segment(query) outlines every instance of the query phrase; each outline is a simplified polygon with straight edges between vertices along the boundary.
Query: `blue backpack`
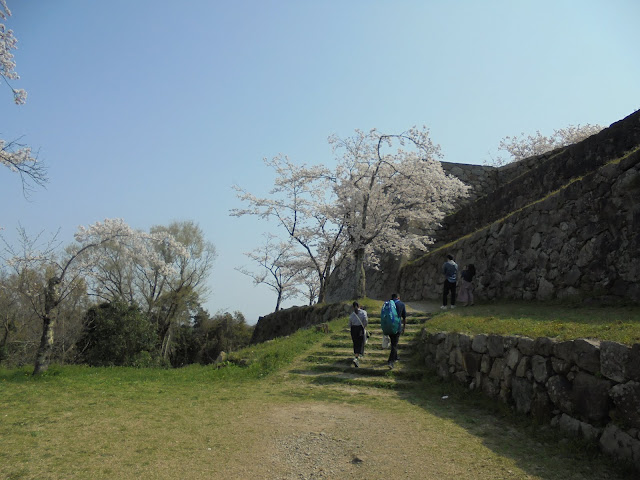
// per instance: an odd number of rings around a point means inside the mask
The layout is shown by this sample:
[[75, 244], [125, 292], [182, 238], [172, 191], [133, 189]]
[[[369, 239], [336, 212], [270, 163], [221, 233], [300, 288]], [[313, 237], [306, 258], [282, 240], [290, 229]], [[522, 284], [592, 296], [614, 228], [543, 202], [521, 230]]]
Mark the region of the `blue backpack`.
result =
[[393, 335], [397, 334], [400, 330], [401, 322], [400, 318], [397, 313], [395, 302], [393, 300], [389, 300], [384, 303], [381, 312], [381, 327], [383, 334], [388, 335]]

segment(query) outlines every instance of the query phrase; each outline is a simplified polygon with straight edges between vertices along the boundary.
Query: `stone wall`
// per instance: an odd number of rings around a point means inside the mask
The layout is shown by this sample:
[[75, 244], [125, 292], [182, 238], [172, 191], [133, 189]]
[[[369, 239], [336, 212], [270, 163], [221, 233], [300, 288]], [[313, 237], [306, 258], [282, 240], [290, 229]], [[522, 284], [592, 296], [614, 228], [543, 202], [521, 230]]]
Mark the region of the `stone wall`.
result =
[[419, 343], [419, 351], [426, 367], [445, 380], [454, 380], [512, 406], [517, 411], [566, 430], [570, 433], [598, 443], [605, 452], [629, 462], [640, 471], [640, 343], [632, 347], [609, 341], [598, 342], [582, 339], [558, 342], [548, 338], [532, 338], [481, 334], [472, 336], [456, 333], [431, 333], [423, 328]]
[[[407, 287], [412, 299], [438, 298], [439, 273], [445, 252], [437, 249], [444, 247], [456, 256], [458, 262], [480, 264], [481, 268], [477, 291], [487, 298], [533, 298], [595, 297], [601, 299], [625, 298], [638, 302], [637, 279], [637, 260], [632, 267], [623, 265], [625, 258], [638, 258], [638, 189], [637, 168], [625, 173], [610, 166], [640, 145], [640, 110], [580, 143], [498, 168], [463, 164], [443, 163], [444, 170], [459, 177], [472, 187], [471, 197], [455, 212], [445, 217], [440, 228], [432, 233], [436, 240], [431, 256], [423, 257], [407, 264], [407, 258], [385, 258], [382, 270], [367, 269], [367, 294], [373, 298], [386, 298], [392, 291], [400, 291], [407, 298]], [[349, 272], [337, 272], [328, 296], [333, 301], [346, 299], [343, 282], [349, 282]], [[570, 199], [564, 193], [569, 185], [578, 182], [585, 188], [570, 187]], [[525, 226], [513, 225], [518, 219], [524, 219]], [[588, 182], [597, 182], [597, 188], [589, 188]], [[622, 292], [629, 287], [633, 290], [628, 293]], [[573, 264], [579, 257], [581, 265]], [[557, 258], [566, 253], [568, 258]], [[601, 262], [594, 261], [595, 255]]]
[[474, 263], [478, 273], [474, 281], [476, 295], [484, 299], [502, 298], [532, 300], [565, 299], [640, 302], [640, 175], [640, 147], [635, 150], [567, 183], [551, 193], [510, 213], [488, 225], [422, 257], [404, 266], [400, 271], [398, 290], [406, 300], [435, 299], [441, 295], [442, 267], [446, 254], [451, 253], [461, 267], [468, 263]]
[[287, 336], [302, 328], [307, 328], [350, 313], [353, 309], [347, 304], [335, 303], [310, 306], [297, 307], [293, 307], [270, 314], [259, 318], [252, 335], [251, 344], [261, 343], [275, 338]]
[[466, 204], [456, 212], [446, 217], [436, 235], [438, 243], [436, 246], [450, 242], [490, 224], [514, 211], [542, 198], [561, 187], [573, 179], [579, 178], [624, 155], [640, 145], [640, 110], [579, 143], [535, 157], [501, 167], [493, 190], [489, 191], [475, 201]]

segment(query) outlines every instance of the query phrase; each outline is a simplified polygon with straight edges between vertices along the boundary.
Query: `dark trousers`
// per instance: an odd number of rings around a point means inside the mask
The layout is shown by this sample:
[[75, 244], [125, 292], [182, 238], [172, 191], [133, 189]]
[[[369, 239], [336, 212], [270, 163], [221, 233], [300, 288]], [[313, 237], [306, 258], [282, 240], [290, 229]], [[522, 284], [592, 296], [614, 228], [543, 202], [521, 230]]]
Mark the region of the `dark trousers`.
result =
[[401, 333], [396, 333], [398, 334], [393, 334], [389, 335], [390, 339], [390, 345], [391, 349], [390, 354], [388, 360], [388, 362], [393, 362], [397, 361], [398, 357], [398, 345], [400, 334]]
[[451, 293], [451, 305], [455, 305], [456, 297], [456, 283], [454, 282], [450, 282], [447, 280], [445, 280], [443, 290], [443, 303], [442, 301], [443, 306], [447, 306], [447, 297], [450, 290]]
[[351, 326], [351, 336], [353, 343], [353, 348], [354, 354], [364, 354], [364, 327], [359, 325], [357, 326]]

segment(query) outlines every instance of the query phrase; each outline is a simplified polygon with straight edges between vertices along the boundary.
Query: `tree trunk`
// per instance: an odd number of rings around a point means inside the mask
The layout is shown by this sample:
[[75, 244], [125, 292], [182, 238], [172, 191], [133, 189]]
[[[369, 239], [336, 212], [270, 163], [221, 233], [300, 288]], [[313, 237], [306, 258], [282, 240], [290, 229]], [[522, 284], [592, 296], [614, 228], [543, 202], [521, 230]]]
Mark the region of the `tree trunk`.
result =
[[38, 375], [44, 372], [48, 369], [50, 363], [54, 340], [54, 333], [56, 309], [60, 300], [58, 291], [58, 287], [62, 280], [57, 277], [49, 278], [45, 291], [44, 312], [42, 316], [43, 322], [43, 331], [40, 344], [37, 352], [36, 357], [33, 375]]
[[317, 303], [321, 304], [325, 302], [326, 290], [326, 286], [327, 284], [326, 279], [324, 280], [321, 279], [318, 294], [318, 298]]
[[362, 247], [355, 250], [355, 278], [354, 299], [364, 298], [366, 295], [366, 282], [364, 264], [365, 253], [365, 249], [366, 248]]
[[48, 315], [45, 315], [43, 319], [43, 331], [39, 347], [36, 356], [35, 365], [33, 375], [38, 375], [46, 371], [49, 367], [54, 340], [54, 332], [55, 320]]
[[276, 302], [275, 312], [279, 311], [282, 297], [282, 290], [278, 290], [277, 303]]

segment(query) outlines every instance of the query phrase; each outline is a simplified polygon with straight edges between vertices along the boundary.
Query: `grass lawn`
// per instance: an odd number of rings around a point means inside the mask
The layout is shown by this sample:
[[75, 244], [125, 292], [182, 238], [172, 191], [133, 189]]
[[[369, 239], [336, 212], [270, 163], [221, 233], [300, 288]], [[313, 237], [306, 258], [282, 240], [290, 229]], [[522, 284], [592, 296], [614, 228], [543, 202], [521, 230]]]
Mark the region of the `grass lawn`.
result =
[[429, 331], [448, 331], [472, 334], [491, 333], [506, 335], [521, 335], [533, 338], [548, 337], [563, 340], [586, 338], [615, 341], [629, 345], [640, 342], [640, 307], [598, 307], [527, 303], [514, 303], [478, 304], [468, 307], [459, 307], [453, 310], [447, 310], [435, 316], [428, 324]]
[[[0, 370], [0, 479], [130, 479], [293, 478], [285, 460], [300, 444], [314, 454], [314, 446], [335, 446], [335, 454], [357, 452], [365, 461], [357, 465], [348, 461], [341, 468], [354, 474], [318, 478], [388, 478], [394, 471], [399, 478], [538, 479], [621, 479], [626, 477], [594, 448], [562, 439], [547, 427], [537, 427], [500, 406], [491, 407], [480, 397], [429, 376], [409, 390], [364, 389], [343, 385], [314, 385], [286, 374], [289, 365], [338, 334], [347, 336], [345, 317], [330, 322], [330, 336], [309, 329], [231, 354], [232, 360], [243, 359], [243, 366], [230, 363], [223, 367], [192, 366], [181, 369], [92, 368], [81, 366], [53, 366], [42, 377], [31, 377], [31, 368]], [[638, 313], [612, 310], [608, 313], [555, 307], [556, 314], [537, 307], [534, 313], [516, 305], [499, 307], [486, 305], [437, 314], [428, 324], [447, 330], [487, 329], [501, 333], [571, 337], [581, 324], [591, 333], [576, 336], [594, 336], [604, 324], [630, 324], [628, 336], [638, 336]], [[371, 318], [379, 310], [380, 302], [365, 300]], [[505, 330], [495, 331], [500, 324]]]

